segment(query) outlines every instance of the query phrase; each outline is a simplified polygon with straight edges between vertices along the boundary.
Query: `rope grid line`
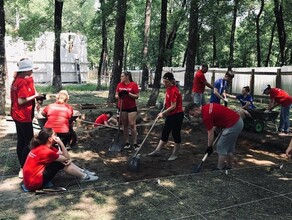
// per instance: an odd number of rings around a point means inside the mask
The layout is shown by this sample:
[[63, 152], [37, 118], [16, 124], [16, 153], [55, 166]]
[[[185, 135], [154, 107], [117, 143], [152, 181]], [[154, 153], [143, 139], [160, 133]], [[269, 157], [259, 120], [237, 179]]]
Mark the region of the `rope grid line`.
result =
[[[212, 173], [217, 172], [221, 172], [219, 171], [207, 171], [209, 172], [197, 173], [183, 174], [177, 175], [173, 175], [165, 177], [157, 177], [149, 179], [145, 179], [127, 182], [113, 184], [100, 186], [96, 186], [80, 188], [72, 190], [69, 190], [65, 192], [62, 192], [62, 194], [78, 192], [86, 191], [87, 190], [103, 190], [112, 188], [117, 187], [133, 184], [145, 182], [146, 183], [148, 182], [153, 183], [153, 182], [157, 183], [157, 180], [161, 178], [167, 179], [171, 179], [183, 177], [194, 176], [204, 174]], [[34, 194], [30, 194], [30, 195], [18, 198], [17, 197], [13, 198], [5, 199], [0, 199], [0, 202], [18, 200], [30, 198], [35, 197], [35, 195]], [[248, 167], [232, 169], [238, 171], [241, 170], [250, 169], [266, 167], [272, 167], [270, 166], [250, 166]], [[271, 198], [277, 197], [281, 197], [292, 194], [292, 192], [287, 192], [289, 193], [280, 194], [273, 196], [270, 197]], [[284, 164], [281, 165], [289, 164], [292, 164], [292, 162], [288, 162]], [[50, 195], [56, 195], [59, 193], [53, 193]], [[41, 196], [47, 196], [45, 195], [38, 195]], [[264, 198], [269, 200], [269, 196], [268, 198]], [[260, 200], [264, 200], [264, 199], [260, 199]]]

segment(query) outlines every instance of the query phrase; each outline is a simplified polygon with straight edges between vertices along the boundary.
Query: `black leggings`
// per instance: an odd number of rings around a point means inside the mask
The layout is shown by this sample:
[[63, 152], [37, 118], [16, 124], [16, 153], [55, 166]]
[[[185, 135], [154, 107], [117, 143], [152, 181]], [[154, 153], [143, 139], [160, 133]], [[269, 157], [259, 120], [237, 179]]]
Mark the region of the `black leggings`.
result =
[[21, 168], [23, 167], [26, 160], [28, 154], [30, 150], [29, 147], [30, 142], [33, 137], [33, 127], [32, 122], [24, 123], [23, 122], [15, 121], [16, 126], [17, 138], [17, 154], [18, 158]]
[[162, 132], [161, 140], [165, 142], [167, 142], [169, 137], [170, 132], [172, 131], [172, 136], [174, 140], [175, 143], [181, 143], [181, 129], [184, 116], [184, 113], [182, 112], [167, 116], [165, 122]]
[[58, 172], [60, 170], [64, 168], [66, 166], [62, 163], [57, 161], [55, 161], [53, 162], [47, 166], [43, 172], [43, 186], [44, 186], [53, 179]]

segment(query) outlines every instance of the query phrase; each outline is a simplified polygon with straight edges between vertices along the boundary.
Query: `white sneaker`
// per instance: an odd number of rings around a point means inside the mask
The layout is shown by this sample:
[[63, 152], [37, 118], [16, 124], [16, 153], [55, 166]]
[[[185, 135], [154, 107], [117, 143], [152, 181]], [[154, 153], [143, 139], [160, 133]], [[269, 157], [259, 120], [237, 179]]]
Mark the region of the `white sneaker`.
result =
[[82, 181], [80, 182], [87, 182], [94, 181], [98, 180], [99, 177], [98, 176], [94, 176], [86, 174], [86, 176], [80, 180]]
[[96, 173], [88, 170], [84, 168], [83, 167], [82, 172], [89, 175], [94, 176]]
[[168, 159], [168, 161], [173, 161], [177, 159], [179, 157], [175, 155], [171, 155]]
[[22, 168], [19, 170], [18, 177], [22, 179], [23, 177], [23, 169]]

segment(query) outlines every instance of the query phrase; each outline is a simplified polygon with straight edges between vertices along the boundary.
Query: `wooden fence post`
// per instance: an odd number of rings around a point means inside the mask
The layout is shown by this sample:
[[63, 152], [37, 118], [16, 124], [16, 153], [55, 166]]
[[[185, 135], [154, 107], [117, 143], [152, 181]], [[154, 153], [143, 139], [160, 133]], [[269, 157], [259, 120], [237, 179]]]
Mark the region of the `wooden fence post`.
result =
[[212, 86], [214, 86], [215, 78], [215, 70], [212, 70], [211, 83]]
[[254, 96], [254, 82], [255, 78], [254, 80], [255, 75], [255, 71], [253, 68], [251, 73], [250, 80], [250, 95], [253, 96]]
[[276, 82], [276, 88], [281, 88], [281, 69], [277, 69]]

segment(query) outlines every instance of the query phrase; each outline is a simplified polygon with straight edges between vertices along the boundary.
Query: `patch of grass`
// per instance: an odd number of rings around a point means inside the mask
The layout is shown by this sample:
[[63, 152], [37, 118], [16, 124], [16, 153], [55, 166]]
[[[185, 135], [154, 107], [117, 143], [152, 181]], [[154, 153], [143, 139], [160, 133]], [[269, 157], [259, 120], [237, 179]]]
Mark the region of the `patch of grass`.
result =
[[[86, 91], [96, 91], [96, 89], [97, 85], [92, 83], [87, 83], [85, 84], [64, 84], [62, 85], [62, 89], [66, 90], [69, 92]], [[54, 93], [54, 89], [51, 85], [43, 84], [45, 85], [40, 84], [36, 84], [36, 90], [41, 93]], [[106, 90], [109, 88], [105, 85], [100, 85], [102, 86], [98, 89], [101, 90]]]

